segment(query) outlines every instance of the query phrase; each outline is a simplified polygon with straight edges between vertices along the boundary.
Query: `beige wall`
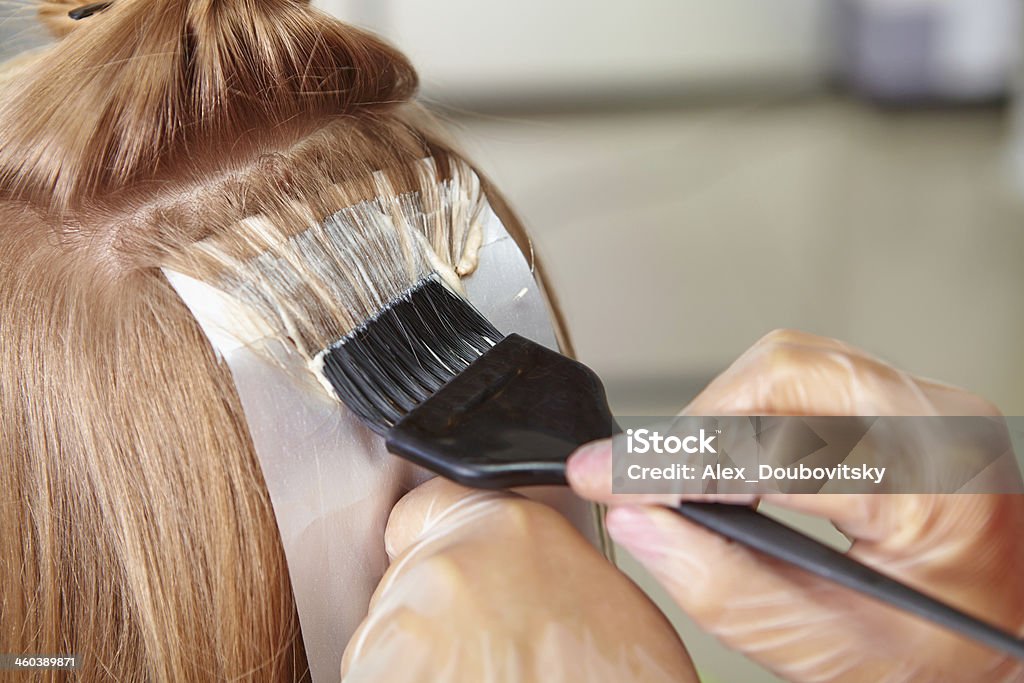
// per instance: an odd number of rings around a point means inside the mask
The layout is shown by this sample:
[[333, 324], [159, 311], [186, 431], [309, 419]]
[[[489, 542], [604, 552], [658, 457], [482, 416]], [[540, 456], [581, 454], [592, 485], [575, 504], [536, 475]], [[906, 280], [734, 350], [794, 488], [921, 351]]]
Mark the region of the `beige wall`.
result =
[[411, 57], [423, 76], [425, 91], [429, 96], [479, 99], [484, 97], [583, 94], [614, 89], [646, 87], [679, 89], [717, 87], [730, 82], [814, 82], [822, 75], [829, 48], [823, 37], [824, 15], [829, 3], [813, 0], [636, 0], [632, 2], [609, 2], [605, 0], [518, 0], [514, 2], [483, 2], [471, 0], [320, 0], [319, 5], [349, 21], [377, 29]]

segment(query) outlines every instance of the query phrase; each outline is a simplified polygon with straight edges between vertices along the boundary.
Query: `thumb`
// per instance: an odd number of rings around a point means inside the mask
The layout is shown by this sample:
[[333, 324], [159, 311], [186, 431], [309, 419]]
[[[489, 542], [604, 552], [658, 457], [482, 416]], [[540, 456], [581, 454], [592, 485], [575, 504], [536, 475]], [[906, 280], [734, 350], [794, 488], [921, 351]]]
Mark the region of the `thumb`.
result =
[[571, 455], [567, 463], [566, 473], [568, 482], [576, 494], [585, 499], [609, 505], [665, 505], [674, 506], [682, 500], [701, 501], [705, 500], [714, 502], [747, 505], [755, 503], [759, 497], [752, 494], [717, 494], [675, 493], [619, 494], [613, 493], [613, 481], [614, 477], [613, 464], [614, 439], [605, 439], [584, 445]]
[[464, 516], [459, 513], [476, 507], [476, 503], [491, 499], [516, 497], [514, 494], [470, 489], [437, 476], [420, 485], [405, 495], [392, 509], [385, 533], [385, 546], [389, 559], [393, 560], [423, 538], [434, 533], [441, 528], [466, 522]]

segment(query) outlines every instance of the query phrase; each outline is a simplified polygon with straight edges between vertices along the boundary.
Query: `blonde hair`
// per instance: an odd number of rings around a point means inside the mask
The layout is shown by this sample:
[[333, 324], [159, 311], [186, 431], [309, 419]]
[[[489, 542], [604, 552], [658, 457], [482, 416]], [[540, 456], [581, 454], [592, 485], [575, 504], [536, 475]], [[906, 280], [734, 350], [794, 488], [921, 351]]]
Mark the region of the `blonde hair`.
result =
[[[65, 18], [77, 2], [40, 2], [40, 13], [62, 40], [0, 83], [0, 492], [0, 652], [80, 653], [82, 679], [194, 681], [216, 679], [300, 680], [307, 673], [295, 609], [274, 517], [231, 378], [159, 271], [173, 245], [202, 239], [252, 216], [271, 214], [287, 202], [321, 218], [337, 210], [327, 189], [353, 182], [380, 168], [403, 168], [419, 158], [434, 157], [444, 175], [454, 155], [420, 109], [409, 102], [417, 83], [406, 59], [374, 37], [335, 21], [297, 0], [115, 0], [108, 9], [76, 23]], [[497, 195], [484, 183], [491, 202], [525, 249], [525, 238]]]

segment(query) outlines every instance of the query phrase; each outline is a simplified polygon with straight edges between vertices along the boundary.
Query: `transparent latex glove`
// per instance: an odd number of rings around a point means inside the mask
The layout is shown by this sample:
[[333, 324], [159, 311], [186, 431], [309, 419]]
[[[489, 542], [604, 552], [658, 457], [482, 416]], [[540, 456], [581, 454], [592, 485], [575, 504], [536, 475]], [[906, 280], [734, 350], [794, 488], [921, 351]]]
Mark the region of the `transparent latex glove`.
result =
[[407, 494], [394, 508], [386, 532], [386, 548], [393, 561], [372, 598], [369, 613], [350, 642], [341, 665], [343, 683], [401, 683], [407, 681], [443, 681], [447, 683], [625, 681], [697, 682], [697, 678], [685, 649], [666, 619], [639, 589], [606, 560], [554, 509], [513, 494], [470, 490], [436, 478]]
[[[613, 505], [606, 519], [611, 536], [635, 555], [704, 629], [793, 682], [835, 681], [1024, 681], [1024, 669], [1015, 661], [882, 604], [745, 549], [649, 503], [676, 503], [680, 496], [611, 495], [611, 443], [599, 442], [580, 449], [569, 462], [570, 484], [581, 496]], [[946, 495], [838, 495], [816, 494], [765, 496], [766, 502], [829, 519], [854, 542], [849, 553], [864, 563], [1018, 634], [1024, 625], [1024, 495], [950, 494]], [[915, 378], [838, 341], [795, 332], [778, 331], [766, 336], [714, 381], [683, 412], [694, 415], [769, 414], [850, 415], [984, 415], [999, 413], [990, 403], [965, 391]], [[996, 462], [979, 475], [1021, 481], [1014, 462]], [[753, 497], [732, 496], [723, 502], [753, 504]]]

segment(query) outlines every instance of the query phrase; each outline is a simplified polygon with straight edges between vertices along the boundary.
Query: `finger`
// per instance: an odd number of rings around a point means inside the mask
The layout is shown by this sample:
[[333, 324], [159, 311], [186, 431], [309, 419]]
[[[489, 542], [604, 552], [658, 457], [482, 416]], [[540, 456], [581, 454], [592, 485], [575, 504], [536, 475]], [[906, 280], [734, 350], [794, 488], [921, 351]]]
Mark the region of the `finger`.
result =
[[811, 515], [829, 520], [846, 536], [859, 540], [875, 542], [889, 537], [895, 530], [893, 526], [894, 519], [893, 510], [897, 508], [903, 509], [896, 495], [850, 494], [835, 494], [814, 493], [810, 494], [769, 494], [760, 498], [763, 502], [796, 512]]
[[770, 347], [783, 345], [811, 349], [834, 351], [842, 351], [851, 355], [870, 357], [865, 351], [834, 338], [818, 335], [795, 329], [779, 328], [767, 333], [751, 346], [747, 353]]
[[[796, 512], [828, 519], [844, 534], [857, 542], [850, 551], [851, 555], [873, 557], [879, 554], [889, 559], [899, 556], [912, 555], [942, 546], [956, 538], [965, 538], [964, 528], [982, 528], [994, 497], [986, 496], [918, 494], [772, 494], [761, 497], [763, 502]], [[974, 539], [975, 535], [967, 532], [965, 540]], [[929, 551], [929, 560], [934, 559]]]
[[1001, 413], [993, 403], [966, 390], [913, 376], [897, 369], [859, 350], [834, 340], [808, 339], [801, 333], [783, 331], [769, 336], [753, 347], [710, 384], [681, 413], [686, 415], [773, 414], [818, 415], [974, 415], [997, 416]]
[[[842, 674], [845, 680], [877, 680], [902, 657], [895, 634], [918, 637], [922, 628], [932, 634], [932, 627], [910, 619], [894, 609], [866, 599], [795, 568], [760, 555], [697, 526], [667, 510], [654, 507], [617, 507], [608, 512], [607, 529], [614, 540], [628, 550], [667, 590], [676, 603], [702, 627], [733, 648], [742, 651], [790, 680], [834, 680]], [[867, 646], [872, 656], [866, 657], [855, 648]], [[853, 651], [845, 644], [854, 643]]]
[[994, 403], [983, 397], [964, 389], [932, 380], [919, 378], [914, 378], [921, 392], [927, 395], [936, 415], [969, 416], [984, 416], [997, 417], [1002, 416], [1002, 412]]
[[856, 406], [862, 394], [853, 390], [861, 388], [859, 380], [865, 373], [864, 369], [870, 361], [850, 356], [843, 351], [788, 344], [774, 344], [755, 350], [741, 358], [706, 387], [682, 412], [686, 415], [742, 415], [793, 414], [838, 415], [857, 414]]
[[439, 477], [435, 477], [407, 493], [394, 507], [390, 515], [385, 533], [385, 549], [392, 560], [401, 554], [425, 534], [435, 530], [461, 508], [487, 498], [519, 498], [514, 493], [483, 491], [468, 488]]
[[682, 494], [678, 493], [648, 494], [613, 494], [613, 441], [610, 439], [591, 443], [577, 450], [567, 461], [567, 479], [576, 494], [591, 501], [613, 505], [629, 505], [650, 504], [673, 505], [682, 500], [704, 500], [725, 503], [750, 505], [757, 501], [757, 496], [750, 494]]
[[[663, 509], [627, 507], [610, 510], [606, 526], [613, 539], [628, 550], [665, 588], [675, 602], [703, 628], [731, 647], [750, 654], [785, 676], [787, 662], [803, 661], [809, 648], [828, 659], [835, 633], [844, 628], [839, 615], [852, 609], [846, 597], [818, 579], [750, 552]], [[832, 637], [820, 635], [822, 630], [832, 630]]]
[[[864, 390], [877, 381], [904, 397], [910, 394], [917, 398], [916, 391], [899, 390], [910, 377], [862, 350], [838, 340], [793, 330], [776, 330], [764, 336], [707, 387], [683, 412], [690, 415], [765, 414], [807, 414], [830, 415], [861, 414], [887, 414], [893, 410], [886, 407], [885, 392]], [[870, 411], [871, 399], [881, 402], [874, 412]], [[863, 409], [866, 400], [869, 407], [866, 413]]]

